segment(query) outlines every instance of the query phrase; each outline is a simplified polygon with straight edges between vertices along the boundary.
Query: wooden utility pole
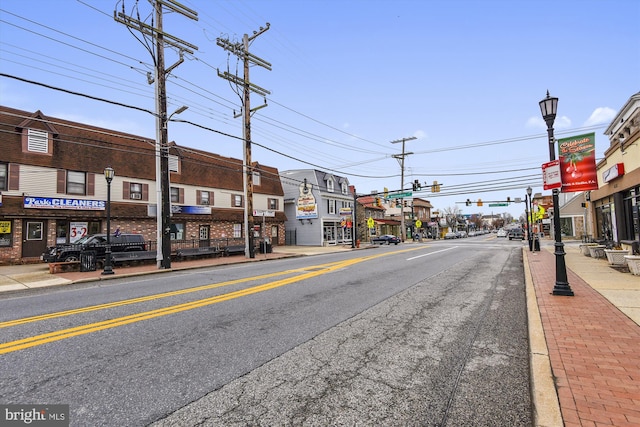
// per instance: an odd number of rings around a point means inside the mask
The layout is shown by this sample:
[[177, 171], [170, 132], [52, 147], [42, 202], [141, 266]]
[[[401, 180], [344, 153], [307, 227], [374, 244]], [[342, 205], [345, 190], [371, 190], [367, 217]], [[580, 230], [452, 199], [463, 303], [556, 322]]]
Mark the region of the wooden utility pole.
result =
[[244, 34], [242, 43], [232, 43], [227, 39], [217, 38], [217, 45], [230, 52], [242, 59], [244, 63], [244, 75], [242, 79], [227, 72], [221, 73], [218, 69], [218, 76], [242, 87], [242, 114], [244, 121], [243, 131], [244, 147], [243, 172], [243, 183], [245, 200], [244, 207], [245, 239], [245, 257], [250, 258], [255, 258], [255, 249], [253, 239], [254, 220], [253, 215], [253, 169], [251, 165], [251, 128], [250, 121], [252, 113], [258, 109], [266, 107], [266, 98], [264, 104], [252, 110], [250, 106], [250, 95], [252, 91], [264, 97], [271, 92], [250, 82], [249, 71], [251, 64], [262, 66], [270, 71], [271, 64], [258, 57], [249, 53], [249, 42], [269, 29], [270, 24], [266, 22], [266, 27], [260, 27], [260, 31], [254, 31], [253, 35]]
[[[404, 193], [404, 169], [405, 171], [404, 163], [405, 157], [408, 155], [413, 154], [413, 152], [405, 152], [405, 142], [408, 141], [418, 139], [415, 137], [410, 137], [397, 140], [391, 141], [391, 143], [397, 143], [402, 142], [402, 154], [395, 155], [391, 156], [395, 158], [399, 161], [401, 169], [401, 182], [400, 191]], [[400, 198], [401, 220], [401, 239], [403, 243], [406, 238], [405, 222], [404, 205], [404, 198]]]
[[[148, 76], [148, 84], [155, 83], [156, 105], [156, 154], [157, 228], [157, 258], [158, 268], [171, 269], [171, 214], [168, 145], [168, 135], [167, 124], [169, 120], [167, 113], [166, 76], [176, 67], [183, 62], [183, 53], [193, 54], [198, 47], [164, 32], [162, 8], [163, 5], [172, 11], [197, 21], [198, 13], [173, 0], [156, 0], [152, 2], [155, 12], [155, 27], [126, 15], [124, 9], [124, 2], [122, 12], [114, 11], [114, 20], [138, 31], [145, 37], [151, 38], [155, 51], [151, 52], [155, 65], [154, 79]], [[165, 45], [178, 49], [180, 58], [177, 62], [165, 70], [164, 50]], [[184, 111], [185, 106], [177, 111]]]

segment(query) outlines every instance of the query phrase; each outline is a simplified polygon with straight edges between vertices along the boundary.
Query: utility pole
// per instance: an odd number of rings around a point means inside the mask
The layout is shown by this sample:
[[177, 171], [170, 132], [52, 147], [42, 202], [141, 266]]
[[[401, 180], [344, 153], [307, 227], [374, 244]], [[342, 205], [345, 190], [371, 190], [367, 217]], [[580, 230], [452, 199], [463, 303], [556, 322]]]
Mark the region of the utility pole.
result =
[[[251, 126], [250, 121], [252, 113], [259, 109], [267, 106], [266, 97], [271, 92], [250, 82], [249, 71], [251, 64], [257, 65], [271, 71], [271, 64], [249, 52], [249, 43], [269, 29], [270, 24], [266, 22], [266, 27], [260, 27], [259, 31], [254, 31], [252, 36], [244, 34], [242, 43], [231, 43], [228, 39], [216, 38], [217, 45], [242, 59], [244, 63], [244, 76], [241, 78], [226, 71], [222, 73], [218, 70], [218, 76], [242, 87], [241, 99], [242, 103], [242, 115], [244, 120], [243, 133], [244, 142], [243, 177], [244, 196], [245, 254], [246, 258], [255, 258], [255, 250], [253, 239], [254, 220], [253, 215], [253, 171], [251, 157]], [[250, 97], [251, 91], [265, 97], [264, 104], [252, 110], [250, 106]]]
[[[167, 113], [166, 76], [176, 67], [184, 61], [183, 53], [193, 54], [198, 47], [164, 32], [162, 8], [163, 5], [172, 11], [197, 21], [198, 13], [173, 0], [155, 0], [151, 2], [155, 12], [156, 27], [154, 27], [125, 14], [123, 1], [122, 12], [114, 11], [114, 17], [116, 21], [140, 32], [146, 40], [148, 36], [152, 41], [151, 46], [156, 48], [151, 54], [155, 64], [155, 71], [153, 79], [148, 73], [147, 79], [149, 84], [155, 83], [156, 107], [156, 154], [157, 228], [157, 259], [158, 268], [171, 269], [171, 215], [170, 192], [167, 123], [169, 119]], [[166, 45], [179, 50], [179, 60], [167, 69], [165, 69], [164, 50]], [[183, 111], [187, 107], [183, 107], [173, 114]]]
[[[404, 190], [404, 161], [406, 156], [414, 153], [412, 152], [405, 152], [405, 142], [408, 141], [418, 139], [415, 137], [409, 137], [396, 140], [390, 142], [393, 144], [402, 142], [402, 154], [395, 155], [391, 156], [395, 158], [399, 161], [401, 169], [401, 184], [400, 188], [402, 193]], [[401, 214], [401, 240], [404, 242], [406, 238], [405, 222], [404, 207], [404, 198], [400, 198]]]

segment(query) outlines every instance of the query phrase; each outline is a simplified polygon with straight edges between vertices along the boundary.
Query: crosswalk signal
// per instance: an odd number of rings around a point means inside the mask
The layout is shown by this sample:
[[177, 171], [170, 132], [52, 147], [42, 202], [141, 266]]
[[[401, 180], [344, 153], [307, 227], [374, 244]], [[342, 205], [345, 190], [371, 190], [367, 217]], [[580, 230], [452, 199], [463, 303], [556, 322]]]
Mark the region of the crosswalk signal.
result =
[[470, 206], [471, 204], [471, 203], [470, 199], [467, 199], [466, 202], [466, 206]]
[[477, 204], [478, 208], [479, 207], [483, 206], [483, 203], [481, 199], [478, 199]]

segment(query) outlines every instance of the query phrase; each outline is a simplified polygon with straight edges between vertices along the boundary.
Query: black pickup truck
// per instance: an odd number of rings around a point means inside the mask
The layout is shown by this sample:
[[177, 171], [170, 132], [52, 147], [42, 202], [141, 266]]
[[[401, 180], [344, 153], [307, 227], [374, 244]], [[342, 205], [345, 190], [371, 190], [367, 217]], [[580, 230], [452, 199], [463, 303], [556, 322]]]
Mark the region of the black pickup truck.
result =
[[[61, 244], [48, 248], [46, 252], [42, 254], [41, 259], [45, 262], [62, 262], [79, 261], [81, 251], [96, 251], [96, 259], [100, 260], [104, 259], [107, 245], [107, 238], [106, 234], [96, 234], [94, 235], [86, 236], [71, 244]], [[146, 250], [146, 246], [143, 235], [138, 234], [121, 234], [110, 236], [111, 252], [142, 251]]]

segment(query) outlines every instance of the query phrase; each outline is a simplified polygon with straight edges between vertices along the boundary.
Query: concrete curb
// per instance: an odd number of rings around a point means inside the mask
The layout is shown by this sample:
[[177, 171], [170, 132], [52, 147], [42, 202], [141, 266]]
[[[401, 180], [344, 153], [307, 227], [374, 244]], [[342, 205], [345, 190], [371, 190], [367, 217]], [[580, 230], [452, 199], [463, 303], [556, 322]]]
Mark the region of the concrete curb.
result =
[[559, 400], [553, 377], [549, 355], [534, 287], [531, 273], [529, 267], [527, 250], [523, 249], [523, 254], [526, 291], [527, 310], [529, 329], [531, 386], [533, 414], [534, 426], [547, 427], [563, 426]]

